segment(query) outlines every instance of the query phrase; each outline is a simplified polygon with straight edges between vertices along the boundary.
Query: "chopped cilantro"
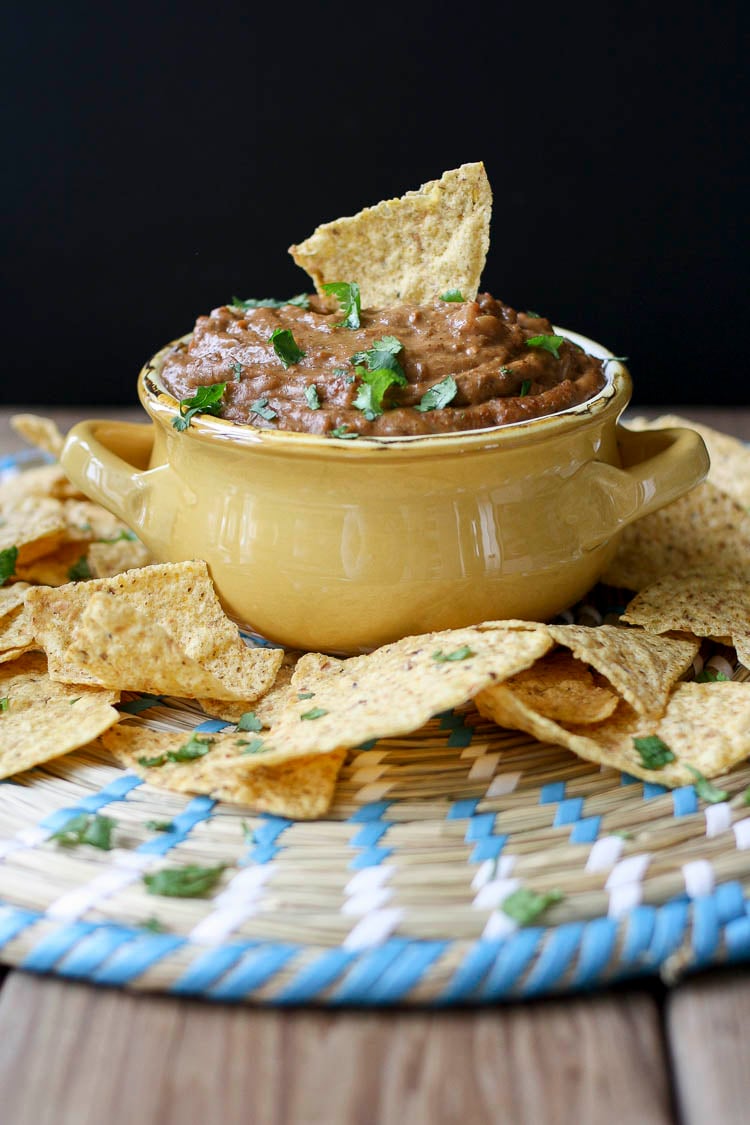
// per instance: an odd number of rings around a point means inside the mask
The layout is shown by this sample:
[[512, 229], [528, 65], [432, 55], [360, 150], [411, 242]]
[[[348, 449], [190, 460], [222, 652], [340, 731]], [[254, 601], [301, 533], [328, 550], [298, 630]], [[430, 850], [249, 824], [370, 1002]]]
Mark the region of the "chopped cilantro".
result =
[[345, 377], [349, 381], [353, 381], [354, 377], [348, 374], [348, 369], [344, 367], [335, 367], [333, 370], [333, 374], [339, 377]]
[[659, 736], [655, 735], [641, 737], [633, 737], [633, 744], [641, 759], [641, 763], [645, 769], [654, 770], [660, 769], [670, 762], [675, 760], [675, 755]]
[[249, 844], [253, 844], [256, 842], [253, 828], [248, 824], [246, 820], [242, 819], [240, 823], [241, 831], [242, 831], [245, 842]]
[[10, 704], [9, 697], [0, 698], [0, 712], [8, 711]]
[[562, 892], [556, 889], [546, 893], [539, 894], [527, 888], [520, 887], [505, 898], [501, 904], [502, 912], [522, 925], [526, 925], [532, 922], [550, 906], [560, 902], [564, 896]]
[[373, 348], [355, 353], [351, 358], [352, 365], [363, 365], [371, 372], [379, 371], [385, 369], [393, 371], [405, 379], [405, 375], [397, 357], [403, 346], [399, 340], [392, 336], [385, 336], [378, 340], [374, 341]]
[[526, 346], [544, 349], [549, 352], [557, 359], [559, 359], [559, 349], [564, 341], [563, 337], [556, 335], [546, 334], [542, 334], [526, 339]]
[[235, 361], [231, 366], [236, 381], [240, 381], [242, 375], [243, 365], [239, 361]]
[[113, 544], [122, 541], [137, 541], [137, 536], [131, 529], [121, 529], [114, 537], [101, 538], [94, 541], [98, 543]]
[[715, 786], [697, 769], [687, 764], [687, 769], [696, 779], [694, 783], [695, 790], [699, 797], [700, 797], [708, 803], [717, 803], [726, 801], [729, 795], [728, 791], [719, 789]]
[[19, 549], [14, 546], [0, 550], [0, 587], [14, 574], [19, 553]]
[[364, 381], [357, 392], [353, 402], [354, 407], [362, 411], [367, 420], [371, 421], [384, 412], [383, 401], [385, 394], [392, 385], [407, 385], [406, 377], [391, 368], [381, 368], [373, 370], [368, 370], [362, 366], [355, 367], [356, 374]]
[[143, 757], [138, 758], [139, 764], [146, 768], [158, 768], [169, 762], [174, 763], [190, 761], [207, 755], [215, 739], [208, 737], [200, 737], [194, 731], [189, 740], [176, 751], [169, 751], [165, 753], [151, 758]]
[[329, 436], [342, 440], [350, 440], [357, 439], [360, 435], [356, 432], [349, 431], [349, 427], [345, 424], [344, 424], [332, 429]]
[[414, 409], [421, 412], [425, 412], [443, 408], [451, 402], [457, 393], [457, 385], [453, 376], [448, 376], [428, 389]]
[[285, 369], [299, 362], [306, 354], [297, 344], [290, 329], [276, 328], [267, 341], [272, 345], [277, 356]]
[[145, 823], [145, 827], [151, 831], [162, 832], [170, 832], [174, 830], [173, 822], [169, 821], [162, 821], [150, 820]]
[[701, 683], [729, 682], [729, 677], [718, 670], [710, 667], [705, 667], [696, 677], [696, 682]]
[[335, 297], [339, 304], [345, 320], [335, 326], [353, 329], [359, 329], [360, 325], [361, 301], [360, 290], [358, 283], [332, 282], [322, 286], [323, 290]]
[[83, 581], [91, 579], [93, 577], [86, 555], [81, 555], [77, 562], [68, 569], [67, 574], [70, 581]]
[[531, 384], [531, 380], [526, 379], [522, 382], [520, 390], [520, 397], [526, 397], [530, 390]]
[[297, 697], [300, 701], [314, 697], [315, 692], [298, 692]]
[[314, 383], [305, 388], [304, 394], [309, 408], [314, 411], [320, 409], [321, 406], [317, 387]]
[[272, 421], [277, 418], [277, 414], [273, 409], [268, 406], [268, 399], [264, 397], [253, 402], [250, 407], [250, 410], [265, 420]]
[[742, 801], [744, 805], [750, 805], [750, 785], [744, 791], [742, 795]]
[[111, 833], [116, 824], [114, 819], [96, 814], [81, 813], [72, 818], [59, 830], [49, 837], [63, 846], [70, 847], [85, 844], [104, 850], [112, 850]]
[[441, 663], [462, 661], [475, 655], [468, 645], [464, 645], [450, 652], [444, 653], [441, 649], [434, 652], [432, 657], [435, 662]]
[[263, 723], [257, 717], [253, 711], [248, 711], [241, 716], [237, 724], [238, 731], [255, 732], [257, 733], [263, 729]]
[[325, 708], [316, 707], [300, 715], [300, 720], [314, 720], [324, 716], [329, 713]]
[[309, 298], [307, 294], [300, 294], [285, 300], [279, 300], [271, 298], [257, 299], [250, 298], [245, 300], [234, 297], [232, 299], [232, 306], [241, 310], [246, 311], [257, 308], [281, 308], [288, 305], [299, 307], [305, 309], [309, 309]]
[[537, 319], [541, 318], [541, 314], [539, 312], [529, 309], [524, 312], [526, 316]]
[[216, 416], [220, 414], [223, 397], [227, 386], [226, 382], [199, 387], [194, 394], [179, 401], [180, 417], [174, 419], [172, 425], [178, 431], [185, 431], [189, 426], [192, 418], [197, 414], [205, 414]]
[[255, 754], [261, 752], [265, 749], [264, 744], [264, 740], [260, 738], [256, 738], [246, 741], [242, 741], [238, 740], [236, 744], [245, 747], [242, 751], [242, 755], [251, 754]]
[[141, 924], [141, 928], [153, 933], [161, 933], [165, 931], [165, 926], [154, 916], [152, 916]]
[[202, 867], [198, 865], [186, 865], [181, 867], [165, 868], [153, 874], [142, 876], [148, 893], [172, 897], [201, 897], [213, 888], [227, 865], [221, 864], [214, 867]]
[[460, 290], [456, 289], [449, 289], [440, 295], [440, 300], [447, 302], [452, 302], [461, 303], [465, 300]]

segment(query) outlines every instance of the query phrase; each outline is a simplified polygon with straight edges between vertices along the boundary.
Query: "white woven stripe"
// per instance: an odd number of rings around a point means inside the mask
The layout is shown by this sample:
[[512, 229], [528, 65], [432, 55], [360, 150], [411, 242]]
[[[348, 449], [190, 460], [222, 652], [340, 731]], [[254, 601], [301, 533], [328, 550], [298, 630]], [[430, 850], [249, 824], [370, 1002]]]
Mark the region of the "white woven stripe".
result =
[[243, 868], [233, 877], [221, 893], [214, 900], [214, 909], [197, 923], [188, 936], [191, 941], [204, 944], [212, 944], [221, 942], [247, 919], [257, 912], [263, 893], [263, 888], [277, 866], [272, 863]]
[[47, 916], [55, 920], [70, 922], [79, 918], [91, 908], [100, 902], [138, 879], [140, 873], [136, 870], [129, 870], [123, 867], [110, 867], [89, 882], [66, 893], [49, 905], [46, 912]]
[[382, 887], [392, 877], [395, 870], [395, 865], [382, 864], [364, 868], [354, 874], [344, 888], [345, 895], [352, 896]]
[[486, 798], [493, 798], [503, 796], [511, 793], [516, 789], [522, 775], [521, 771], [513, 773], [502, 773], [495, 776], [492, 781], [486, 792]]
[[399, 925], [403, 918], [405, 911], [401, 908], [387, 908], [372, 912], [358, 921], [342, 943], [342, 947], [350, 952], [357, 952], [383, 943]]
[[705, 809], [706, 831], [706, 837], [711, 838], [717, 836], [726, 831], [731, 827], [732, 817], [731, 806], [726, 802], [719, 802], [721, 803], [707, 805]]
[[636, 906], [640, 904], [642, 896], [642, 884], [637, 882], [617, 886], [610, 894], [608, 908], [608, 917], [613, 918], [620, 918]]
[[360, 784], [369, 784], [377, 781], [386, 773], [388, 768], [387, 764], [377, 765], [354, 769], [349, 781]]
[[690, 898], [695, 898], [710, 895], [713, 891], [715, 883], [714, 869], [711, 863], [703, 858], [683, 864], [682, 869], [686, 892]]
[[608, 916], [612, 918], [620, 918], [640, 903], [642, 896], [642, 880], [648, 867], [651, 856], [646, 853], [628, 857], [616, 863], [609, 875], [604, 887], [609, 893]]
[[380, 765], [387, 757], [388, 751], [378, 750], [371, 750], [358, 752], [354, 764], [357, 769]]
[[482, 933], [482, 938], [489, 940], [507, 937], [516, 932], [518, 928], [518, 924], [516, 921], [500, 911], [494, 911], [489, 917]]
[[599, 838], [592, 846], [584, 870], [588, 873], [595, 873], [607, 870], [613, 867], [618, 861], [624, 845], [623, 838], [616, 836], [610, 835]]
[[732, 826], [735, 837], [736, 847], [740, 850], [744, 850], [750, 847], [750, 818], [746, 818], [737, 822]]
[[389, 782], [377, 783], [368, 784], [355, 795], [355, 800], [359, 803], [364, 803], [377, 802], [385, 798], [386, 794], [393, 788], [394, 782]]
[[25, 847], [33, 848], [47, 839], [53, 834], [50, 830], [35, 826], [19, 831], [16, 835], [16, 840], [20, 841]]
[[715, 654], [706, 662], [706, 668], [711, 668], [725, 676], [731, 680], [734, 673], [734, 666], [723, 656]]
[[471, 883], [471, 888], [477, 891], [494, 879], [509, 877], [517, 861], [517, 857], [512, 855], [504, 855], [497, 858], [485, 860], [476, 871]]
[[494, 880], [484, 885], [477, 894], [472, 904], [475, 909], [496, 909], [512, 893], [520, 887], [521, 881], [516, 878], [504, 878]]
[[472, 781], [479, 780], [488, 780], [493, 777], [499, 763], [501, 755], [498, 753], [487, 753], [476, 759], [469, 772], [468, 776], [468, 780]]
[[379, 889], [371, 890], [352, 896], [345, 901], [341, 908], [341, 913], [348, 916], [361, 916], [384, 907], [393, 897], [393, 890], [387, 886]]

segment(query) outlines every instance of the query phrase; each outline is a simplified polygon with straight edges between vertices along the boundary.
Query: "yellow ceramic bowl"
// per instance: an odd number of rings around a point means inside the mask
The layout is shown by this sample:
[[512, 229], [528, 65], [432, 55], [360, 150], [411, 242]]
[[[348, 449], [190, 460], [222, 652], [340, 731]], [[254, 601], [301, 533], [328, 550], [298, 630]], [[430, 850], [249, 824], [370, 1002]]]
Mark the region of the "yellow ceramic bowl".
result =
[[[348, 441], [237, 424], [199, 415], [184, 433], [172, 427], [179, 403], [158, 384], [165, 348], [139, 374], [139, 395], [154, 425], [87, 421], [76, 426], [68, 436], [61, 462], [80, 489], [131, 525], [159, 561], [205, 558], [226, 611], [241, 623], [286, 646], [352, 653], [411, 634], [498, 618], [547, 619], [582, 596], [598, 578], [615, 551], [618, 532], [628, 523], [675, 499], [704, 478], [709, 462], [701, 437], [686, 428], [634, 433], [617, 425], [631, 394], [630, 376], [620, 363], [610, 361], [608, 385], [590, 401], [555, 415], [492, 429], [437, 436]], [[597, 356], [612, 354], [582, 336], [555, 328]]]

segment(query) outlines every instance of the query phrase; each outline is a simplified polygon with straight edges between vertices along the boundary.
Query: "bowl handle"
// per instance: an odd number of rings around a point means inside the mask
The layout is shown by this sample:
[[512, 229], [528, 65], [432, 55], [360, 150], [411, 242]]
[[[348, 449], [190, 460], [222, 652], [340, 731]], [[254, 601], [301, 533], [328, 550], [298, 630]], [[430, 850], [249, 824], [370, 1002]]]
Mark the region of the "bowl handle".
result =
[[[75, 425], [68, 433], [60, 460], [65, 473], [85, 494], [121, 519], [140, 534], [150, 520], [149, 504], [156, 478], [169, 470], [166, 465], [148, 469], [154, 438], [154, 425], [98, 420], [88, 420]], [[143, 536], [148, 545], [148, 536]]]
[[[577, 526], [581, 547], [585, 550], [595, 549], [626, 525], [655, 511], [681, 496], [703, 480], [710, 466], [708, 454], [701, 436], [693, 430], [677, 427], [655, 430], [634, 431], [618, 424], [617, 436], [622, 468], [599, 462], [589, 462], [572, 479], [576, 480], [578, 500], [575, 513], [568, 515]], [[586, 476], [586, 503], [582, 506], [580, 487], [581, 478]]]

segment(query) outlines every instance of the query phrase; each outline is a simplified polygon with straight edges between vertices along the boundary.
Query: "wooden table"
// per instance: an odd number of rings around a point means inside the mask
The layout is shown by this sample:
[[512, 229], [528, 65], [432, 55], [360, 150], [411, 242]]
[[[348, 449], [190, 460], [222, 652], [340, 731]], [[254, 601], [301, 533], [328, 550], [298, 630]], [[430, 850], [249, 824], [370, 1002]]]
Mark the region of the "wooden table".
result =
[[[715, 971], [690, 979], [669, 993], [657, 983], [626, 985], [591, 996], [451, 1012], [330, 1012], [310, 1010], [266, 1010], [122, 993], [13, 971], [7, 972], [0, 988], [0, 1122], [4, 1125], [294, 1125], [379, 1125], [507, 1122], [644, 1125], [681, 1120], [689, 1125], [730, 1125], [750, 1118], [750, 974], [743, 971]], [[750, 411], [685, 408], [679, 412], [750, 440]], [[142, 420], [140, 412], [80, 408], [49, 411], [64, 428], [80, 417], [109, 416]], [[6, 424], [10, 410], [0, 410], [0, 457], [23, 446]]]

